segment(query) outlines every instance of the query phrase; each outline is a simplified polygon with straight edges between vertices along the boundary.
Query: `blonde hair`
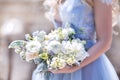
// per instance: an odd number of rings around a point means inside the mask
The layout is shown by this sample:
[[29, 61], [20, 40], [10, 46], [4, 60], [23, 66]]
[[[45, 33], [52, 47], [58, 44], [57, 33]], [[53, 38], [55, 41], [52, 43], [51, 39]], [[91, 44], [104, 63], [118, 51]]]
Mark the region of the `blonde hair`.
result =
[[47, 9], [47, 12], [45, 13], [45, 17], [47, 17], [47, 19], [51, 21], [51, 19], [52, 19], [57, 15], [59, 14], [58, 7], [59, 5], [63, 3], [63, 0], [45, 0], [43, 5], [45, 6], [45, 9]]
[[[48, 12], [45, 13], [45, 16], [50, 20], [57, 15], [58, 15], [59, 11], [58, 10], [58, 6], [62, 4], [62, 2], [63, 4], [65, 0], [45, 0], [44, 3], [45, 8], [48, 9]], [[119, 15], [119, 3], [118, 5], [119, 1], [120, 0], [112, 0], [113, 2], [112, 1], [112, 6], [113, 10], [112, 8], [113, 17], [112, 15], [113, 19], [113, 27], [115, 25], [117, 20], [117, 16]], [[86, 1], [86, 0], [83, 1], [85, 1], [91, 6], [95, 6], [90, 4]]]
[[115, 26], [116, 25], [118, 21], [118, 17], [120, 13], [120, 5], [119, 7], [120, 3], [119, 0], [113, 0], [112, 8], [112, 12], [113, 16], [112, 14], [113, 20], [113, 26]]

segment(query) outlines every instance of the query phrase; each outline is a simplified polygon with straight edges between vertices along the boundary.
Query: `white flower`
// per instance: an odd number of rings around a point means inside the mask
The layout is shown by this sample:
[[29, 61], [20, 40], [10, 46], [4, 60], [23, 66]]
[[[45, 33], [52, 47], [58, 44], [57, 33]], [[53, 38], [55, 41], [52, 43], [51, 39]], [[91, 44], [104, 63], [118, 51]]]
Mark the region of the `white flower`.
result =
[[60, 40], [69, 39], [69, 37], [70, 35], [75, 33], [73, 29], [69, 27], [70, 28], [60, 28], [56, 29], [53, 31], [50, 32], [52, 33], [49, 33], [47, 37], [51, 40], [55, 39], [56, 40]]
[[84, 44], [78, 39], [74, 39], [70, 42], [71, 41], [63, 41], [62, 44], [62, 51], [63, 53], [68, 55], [71, 56], [75, 57], [75, 59], [74, 61], [74, 57], [73, 59], [68, 59], [67, 63], [70, 64], [72, 64], [72, 60], [74, 64], [74, 62], [75, 60], [78, 61], [83, 61], [87, 56], [88, 58], [88, 55], [86, 51], [85, 52]]
[[69, 39], [69, 36], [75, 33], [74, 29], [73, 29], [69, 27], [65, 28], [60, 29], [62, 28], [58, 29], [59, 38], [63, 40], [64, 39]]
[[61, 43], [59, 41], [53, 40], [54, 41], [50, 41], [47, 46], [46, 46], [48, 51], [51, 51], [55, 53], [56, 54], [60, 52], [61, 50]]
[[69, 65], [72, 65], [76, 63], [76, 59], [73, 57], [69, 57], [66, 59], [66, 63]]
[[84, 52], [79, 52], [76, 56], [76, 60], [78, 61], [82, 61], [87, 57], [89, 57], [89, 54], [87, 52], [83, 51]]
[[32, 33], [33, 37], [37, 36], [39, 33], [39, 31], [36, 31]]
[[62, 44], [62, 50], [64, 54], [69, 54], [73, 52], [74, 50], [72, 45], [70, 41], [63, 41]]
[[35, 52], [35, 53], [26, 52], [25, 54], [26, 58], [26, 62], [27, 60], [28, 62], [34, 59], [39, 57], [39, 53]]
[[62, 35], [63, 39], [68, 39], [69, 37], [69, 33], [67, 29], [62, 29]]
[[40, 44], [43, 46], [47, 46], [49, 42], [49, 40], [43, 40], [45, 41]]
[[74, 34], [75, 34], [75, 33], [74, 29], [73, 29], [69, 27], [66, 28], [69, 35]]
[[72, 44], [73, 48], [77, 53], [76, 54], [76, 60], [81, 61], [83, 61], [86, 57], [90, 56], [89, 55], [85, 50], [83, 42], [77, 39], [76, 40], [72, 40]]
[[74, 51], [78, 51], [76, 52], [83, 50], [84, 48], [84, 46], [79, 40], [75, 39], [71, 41], [73, 42], [71, 43], [72, 45], [72, 49], [73, 47]]
[[39, 52], [41, 47], [41, 46], [40, 42], [36, 41], [29, 41], [28, 43], [27, 41], [26, 49], [27, 51], [32, 53]]
[[35, 31], [37, 32], [33, 32], [33, 39], [36, 40], [40, 41], [40, 42], [44, 41], [46, 33], [45, 31]]
[[56, 33], [57, 34], [53, 33], [49, 33], [48, 35], [48, 39], [51, 40], [60, 40], [59, 37], [60, 36]]
[[61, 69], [65, 67], [66, 65], [66, 64], [65, 60], [57, 57], [54, 57], [51, 62], [50, 67], [52, 69]]
[[25, 39], [28, 40], [32, 40], [32, 36], [31, 38], [30, 34], [25, 34]]
[[32, 36], [33, 34], [33, 37], [41, 35], [44, 35], [42, 36], [46, 35], [46, 32], [44, 31], [35, 31], [37, 32], [33, 32]]

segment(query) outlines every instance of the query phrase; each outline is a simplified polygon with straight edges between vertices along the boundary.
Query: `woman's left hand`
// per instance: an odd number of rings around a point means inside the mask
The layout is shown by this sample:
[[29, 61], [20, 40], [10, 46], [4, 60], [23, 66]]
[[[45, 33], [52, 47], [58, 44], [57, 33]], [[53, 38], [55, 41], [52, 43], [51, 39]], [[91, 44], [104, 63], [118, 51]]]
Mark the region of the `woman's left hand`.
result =
[[55, 74], [62, 73], [72, 73], [79, 69], [79, 66], [74, 66], [72, 67], [66, 66], [62, 69], [56, 70], [47, 70]]

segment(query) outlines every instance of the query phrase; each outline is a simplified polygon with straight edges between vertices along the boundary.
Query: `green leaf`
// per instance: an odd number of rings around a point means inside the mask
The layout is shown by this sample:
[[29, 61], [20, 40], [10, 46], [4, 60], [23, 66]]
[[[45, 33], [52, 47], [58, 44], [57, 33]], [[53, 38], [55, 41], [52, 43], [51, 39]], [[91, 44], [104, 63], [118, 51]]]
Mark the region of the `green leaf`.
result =
[[87, 43], [85, 42], [87, 41], [83, 40], [80, 42], [84, 45]]
[[82, 27], [79, 29], [79, 33], [81, 33], [85, 34], [85, 29], [86, 28]]
[[12, 42], [11, 42], [9, 46], [7, 47], [10, 48], [15, 48], [24, 47], [26, 45], [26, 41], [22, 40], [16, 40]]

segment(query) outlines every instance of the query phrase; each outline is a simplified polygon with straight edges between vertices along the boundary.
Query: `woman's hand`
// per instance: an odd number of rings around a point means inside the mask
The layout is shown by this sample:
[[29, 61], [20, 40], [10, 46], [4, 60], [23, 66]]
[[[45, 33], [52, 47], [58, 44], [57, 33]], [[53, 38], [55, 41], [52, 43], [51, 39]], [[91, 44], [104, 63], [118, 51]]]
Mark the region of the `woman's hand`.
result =
[[47, 70], [55, 74], [64, 73], [72, 73], [78, 70], [79, 69], [81, 68], [78, 66], [68, 67], [70, 66], [66, 66], [62, 69], [58, 70]]

